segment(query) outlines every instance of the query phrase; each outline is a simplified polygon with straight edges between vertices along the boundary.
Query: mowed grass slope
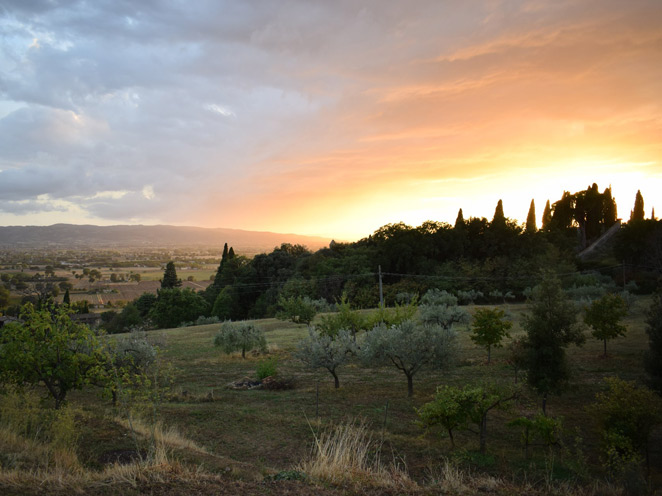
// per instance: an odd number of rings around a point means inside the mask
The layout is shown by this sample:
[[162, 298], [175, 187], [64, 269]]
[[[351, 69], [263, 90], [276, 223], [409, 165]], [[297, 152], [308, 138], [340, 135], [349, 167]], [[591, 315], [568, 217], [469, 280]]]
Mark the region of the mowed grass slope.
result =
[[[416, 422], [416, 408], [431, 400], [437, 386], [444, 384], [460, 386], [490, 381], [513, 386], [515, 373], [507, 365], [505, 348], [492, 350], [492, 365], [486, 365], [486, 351], [470, 342], [468, 326], [458, 328], [460, 355], [455, 366], [445, 371], [422, 370], [414, 377], [414, 397], [407, 398], [405, 375], [394, 367], [368, 368], [356, 363], [338, 369], [342, 388], [334, 390], [332, 376], [323, 370], [310, 371], [291, 356], [298, 341], [307, 335], [306, 327], [271, 319], [255, 321], [265, 332], [272, 357], [277, 357], [279, 375], [296, 380], [295, 389], [278, 391], [226, 389], [227, 384], [245, 377], [254, 378], [257, 364], [266, 356], [250, 354], [243, 360], [239, 354], [225, 355], [211, 343], [220, 326], [212, 325], [156, 331], [165, 356], [176, 368], [175, 399], [158, 407], [160, 416], [210, 452], [252, 464], [265, 473], [290, 469], [309, 455], [314, 432], [345, 420], [362, 419], [368, 423], [374, 437], [384, 440], [384, 450], [405, 464], [413, 477], [421, 481], [441, 463], [444, 457], [450, 456], [497, 475], [544, 474], [546, 450], [533, 449], [533, 460], [525, 460], [519, 443], [520, 431], [505, 425], [509, 420], [523, 414], [533, 414], [540, 409], [539, 397], [525, 389], [519, 402], [507, 411], [494, 411], [489, 420], [488, 458], [472, 455], [478, 446], [478, 437], [466, 432], [456, 435], [457, 450], [451, 451], [449, 441], [436, 432], [424, 437]], [[647, 301], [641, 300], [626, 321], [628, 335], [608, 343], [609, 358], [601, 358], [602, 343], [592, 338], [587, 330], [587, 342], [583, 348], [569, 347], [569, 359], [574, 375], [569, 389], [564, 395], [551, 397], [548, 403], [548, 415], [563, 416], [566, 429], [566, 454], [557, 453], [556, 465], [559, 477], [571, 477], [573, 452], [580, 448], [595, 473], [600, 474], [598, 455], [599, 437], [585, 408], [604, 387], [602, 378], [612, 376], [641, 382], [645, 380], [642, 358], [647, 345], [644, 317]], [[515, 324], [510, 335], [524, 334], [520, 323], [528, 308], [523, 304], [504, 306]], [[662, 466], [661, 439], [659, 431], [652, 443], [652, 466]], [[476, 307], [466, 307], [472, 314]]]

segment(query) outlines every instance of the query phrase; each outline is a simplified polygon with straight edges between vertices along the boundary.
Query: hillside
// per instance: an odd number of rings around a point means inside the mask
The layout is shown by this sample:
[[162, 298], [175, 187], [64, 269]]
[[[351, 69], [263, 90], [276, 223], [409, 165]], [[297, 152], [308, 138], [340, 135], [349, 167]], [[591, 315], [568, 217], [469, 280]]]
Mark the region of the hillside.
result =
[[39, 248], [116, 247], [221, 247], [226, 242], [236, 250], [253, 253], [269, 251], [283, 243], [302, 244], [313, 250], [329, 245], [330, 239], [292, 234], [250, 231], [234, 229], [160, 225], [150, 226], [138, 225], [97, 226], [93, 225], [56, 224], [49, 226], [0, 226], [0, 248], [9, 249]]

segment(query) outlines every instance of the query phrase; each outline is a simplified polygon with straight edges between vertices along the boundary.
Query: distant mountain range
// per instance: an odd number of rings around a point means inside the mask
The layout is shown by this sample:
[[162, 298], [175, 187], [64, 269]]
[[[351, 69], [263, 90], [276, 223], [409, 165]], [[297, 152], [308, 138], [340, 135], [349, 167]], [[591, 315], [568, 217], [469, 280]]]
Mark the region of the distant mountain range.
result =
[[301, 244], [314, 251], [329, 245], [331, 239], [309, 236], [219, 228], [206, 228], [183, 226], [156, 225], [150, 226], [138, 225], [97, 226], [93, 225], [56, 224], [49, 226], [0, 226], [0, 247], [4, 249], [37, 248], [118, 248], [141, 247], [163, 248], [174, 247], [213, 247], [222, 248], [225, 242], [237, 252], [251, 254], [271, 251], [282, 243]]

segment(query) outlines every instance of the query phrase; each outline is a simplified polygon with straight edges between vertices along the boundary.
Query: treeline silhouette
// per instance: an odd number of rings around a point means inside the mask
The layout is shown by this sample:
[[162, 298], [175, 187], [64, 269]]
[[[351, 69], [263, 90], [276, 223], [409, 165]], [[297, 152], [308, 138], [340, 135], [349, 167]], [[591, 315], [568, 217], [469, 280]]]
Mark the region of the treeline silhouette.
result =
[[[415, 295], [423, 295], [430, 287], [445, 290], [477, 303], [524, 299], [527, 291], [538, 283], [543, 269], [555, 271], [568, 288], [589, 284], [603, 284], [606, 278], [613, 284], [642, 292], [653, 292], [662, 273], [662, 222], [643, 216], [643, 199], [639, 192], [628, 222], [623, 224], [613, 242], [590, 259], [578, 259], [577, 254], [597, 240], [618, 221], [616, 204], [609, 187], [601, 193], [594, 183], [585, 190], [574, 193], [564, 192], [561, 199], [551, 205], [546, 203], [541, 228], [536, 227], [535, 205], [532, 200], [526, 224], [522, 225], [506, 217], [502, 201], [498, 202], [492, 219], [473, 217], [464, 220], [461, 208], [454, 224], [430, 221], [414, 227], [399, 223], [385, 225], [367, 237], [352, 243], [331, 243], [329, 247], [312, 252], [300, 245], [283, 244], [267, 254], [260, 254], [250, 259], [236, 253], [226, 244], [213, 281], [206, 290], [196, 293], [175, 288], [162, 288], [156, 302], [167, 299], [168, 319], [159, 314], [161, 326], [171, 327], [195, 320], [201, 315], [219, 320], [275, 317], [281, 300], [289, 298], [306, 298], [323, 308], [342, 299], [356, 309], [376, 307], [380, 303], [379, 283], [381, 278], [385, 305], [389, 306], [409, 300]], [[143, 317], [157, 310], [145, 307], [147, 296], [133, 303], [139, 306]], [[136, 313], [129, 304], [123, 311]]]

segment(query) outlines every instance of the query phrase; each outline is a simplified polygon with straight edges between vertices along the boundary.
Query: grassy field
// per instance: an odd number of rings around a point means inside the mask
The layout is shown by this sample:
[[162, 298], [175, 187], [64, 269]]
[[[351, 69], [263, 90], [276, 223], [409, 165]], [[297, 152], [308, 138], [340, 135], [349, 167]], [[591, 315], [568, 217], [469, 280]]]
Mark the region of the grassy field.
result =
[[[503, 494], [517, 494], [506, 487], [549, 487], [550, 480], [575, 486], [606, 478], [599, 461], [599, 436], [585, 408], [604, 387], [603, 378], [612, 376], [645, 382], [642, 357], [647, 345], [643, 317], [648, 301], [640, 299], [627, 320], [628, 336], [609, 342], [609, 357], [602, 358], [602, 343], [589, 336], [583, 348], [570, 347], [569, 356], [574, 375], [570, 389], [563, 395], [549, 397], [548, 415], [564, 417], [564, 447], [551, 452], [535, 447], [527, 460], [519, 443], [520, 431], [505, 424], [517, 416], [538, 412], [541, 400], [526, 388], [517, 404], [508, 410], [494, 412], [489, 419], [488, 456], [478, 454], [478, 436], [465, 432], [457, 434], [455, 451], [439, 432], [425, 436], [416, 423], [416, 409], [431, 399], [438, 385], [478, 384], [487, 380], [512, 385], [515, 373], [507, 366], [505, 349], [492, 350], [492, 365], [486, 365], [486, 351], [471, 343], [467, 327], [458, 329], [461, 352], [457, 365], [448, 371], [422, 371], [414, 377], [414, 396], [408, 399], [405, 375], [393, 367], [367, 368], [355, 363], [339, 369], [341, 388], [336, 390], [329, 372], [308, 370], [291, 357], [297, 342], [307, 334], [306, 327], [271, 319], [255, 322], [264, 330], [269, 346], [269, 357], [277, 357], [279, 376], [293, 379], [297, 387], [287, 390], [231, 390], [226, 385], [246, 377], [255, 378], [257, 364], [267, 357], [251, 353], [243, 360], [239, 354], [225, 355], [211, 344], [220, 325], [212, 325], [154, 331], [149, 335], [161, 348], [165, 359], [175, 367], [171, 399], [158, 405], [156, 415], [165, 426], [173, 427], [200, 450], [189, 451], [187, 459], [211, 475], [229, 470], [242, 480], [259, 480], [267, 475], [296, 469], [310, 454], [316, 435], [344, 422], [363, 422], [373, 439], [378, 441], [382, 458], [395, 461], [421, 488], [432, 487], [442, 474], [448, 474], [448, 460], [463, 473], [500, 482]], [[125, 431], [112, 422], [97, 420], [110, 418], [113, 410], [90, 391], [72, 394], [72, 403], [84, 411], [79, 453], [91, 466], [103, 451], [131, 445]], [[655, 487], [662, 487], [662, 433], [658, 429], [651, 443], [652, 481]], [[511, 336], [523, 334], [520, 323], [528, 308], [523, 304], [504, 305], [514, 325]], [[589, 467], [590, 478], [581, 469], [584, 463]], [[465, 307], [471, 312], [480, 307]]]
[[[176, 388], [187, 393], [191, 399], [162, 406], [164, 418], [182, 427], [188, 436], [215, 452], [231, 453], [237, 460], [256, 463], [282, 471], [305, 457], [312, 440], [310, 423], [319, 413], [319, 424], [325, 425], [358, 418], [365, 419], [406, 464], [411, 474], [418, 478], [425, 477], [426, 471], [443, 457], [451, 455], [448, 440], [433, 436], [422, 438], [414, 410], [432, 398], [438, 384], [477, 384], [485, 380], [514, 383], [514, 372], [505, 364], [505, 349], [495, 349], [491, 366], [485, 365], [486, 353], [471, 342], [466, 328], [459, 331], [461, 352], [458, 366], [446, 372], [422, 371], [414, 378], [414, 397], [406, 398], [406, 377], [394, 367], [366, 368], [356, 364], [340, 369], [341, 388], [335, 391], [331, 376], [325, 371], [309, 371], [289, 357], [297, 342], [306, 335], [306, 328], [274, 320], [257, 322], [265, 331], [272, 355], [279, 358], [279, 374], [296, 379], [297, 388], [286, 391], [234, 391], [223, 388], [226, 384], [244, 377], [254, 377], [259, 356], [242, 360], [240, 356], [224, 356], [210, 344], [219, 326], [203, 326], [162, 331], [166, 356], [179, 371]], [[614, 375], [630, 380], [643, 381], [642, 355], [647, 344], [640, 311], [627, 321], [629, 331], [627, 337], [610, 343], [610, 357], [601, 357], [601, 342], [590, 338], [584, 347], [569, 349], [570, 358], [575, 374], [571, 389], [561, 397], [550, 397], [548, 413], [554, 416], [564, 416], [568, 432], [583, 428], [583, 446], [597, 464], [597, 439], [584, 408], [603, 387], [602, 378]], [[518, 405], [510, 411], [497, 413], [493, 416], [488, 449], [494, 460], [486, 461], [483, 468], [496, 473], [526, 467], [517, 439], [520, 433], [504, 425], [507, 419], [539, 410], [539, 398], [526, 391]], [[526, 306], [511, 304], [508, 310], [515, 323], [513, 337], [523, 332], [519, 324]], [[477, 450], [477, 438], [471, 434], [460, 434], [458, 448], [469, 450]], [[194, 398], [203, 398], [212, 393], [214, 402], [199, 402]]]

